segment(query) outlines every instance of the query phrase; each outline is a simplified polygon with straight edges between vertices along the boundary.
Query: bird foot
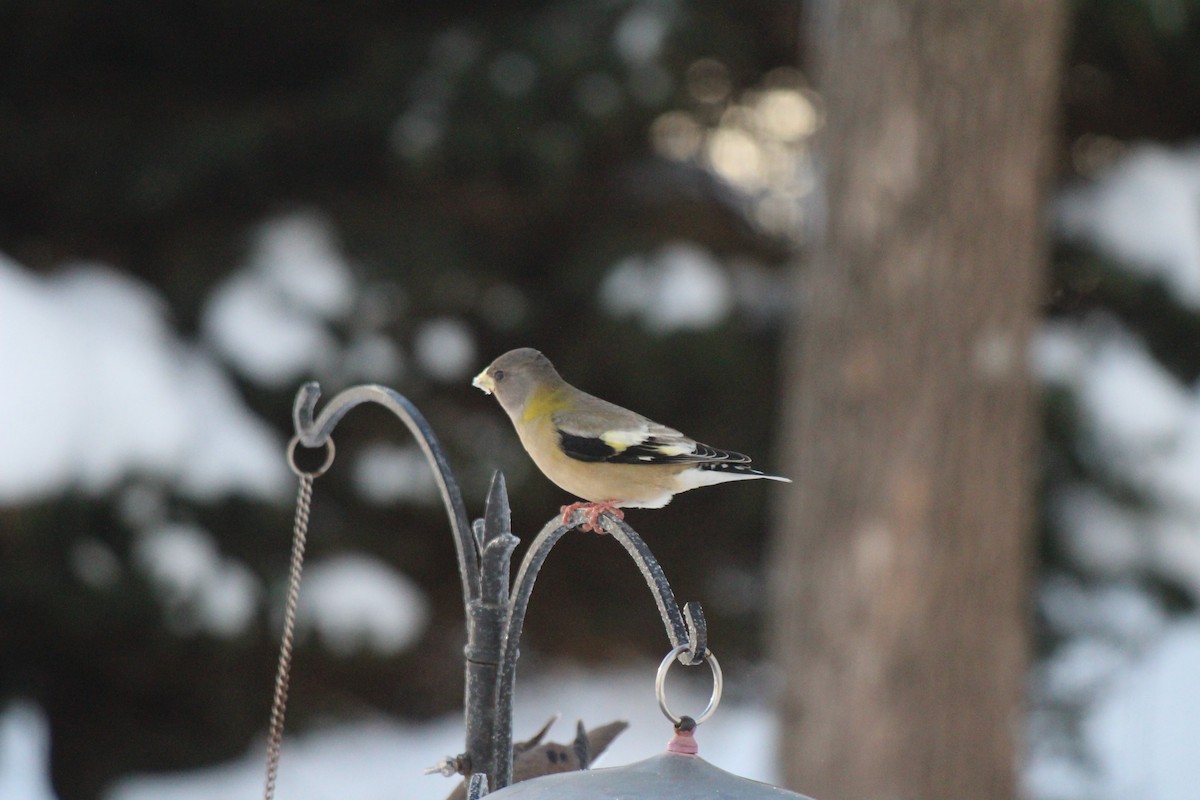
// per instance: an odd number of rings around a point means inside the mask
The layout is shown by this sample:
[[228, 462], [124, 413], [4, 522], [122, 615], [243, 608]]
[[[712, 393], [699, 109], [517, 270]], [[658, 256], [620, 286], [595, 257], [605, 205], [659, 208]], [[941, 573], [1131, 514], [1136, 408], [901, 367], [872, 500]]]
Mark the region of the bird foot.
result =
[[582, 530], [596, 533], [602, 535], [606, 533], [599, 525], [599, 515], [606, 512], [619, 519], [624, 519], [624, 511], [608, 502], [578, 502], [561, 507], [563, 525], [569, 525], [571, 515], [578, 510], [586, 510], [586, 519], [581, 526]]

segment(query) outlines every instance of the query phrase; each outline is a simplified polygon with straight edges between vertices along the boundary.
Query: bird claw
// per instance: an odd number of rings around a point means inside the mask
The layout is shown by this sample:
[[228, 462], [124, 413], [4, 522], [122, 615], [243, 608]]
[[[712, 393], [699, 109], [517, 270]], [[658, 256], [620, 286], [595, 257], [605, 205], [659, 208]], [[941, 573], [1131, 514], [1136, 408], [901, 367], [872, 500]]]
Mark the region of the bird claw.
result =
[[582, 530], [596, 533], [602, 535], [606, 533], [599, 524], [599, 516], [606, 512], [618, 519], [624, 519], [624, 511], [608, 502], [578, 502], [561, 507], [563, 525], [570, 525], [570, 518], [576, 510], [586, 510], [586, 518], [581, 526]]

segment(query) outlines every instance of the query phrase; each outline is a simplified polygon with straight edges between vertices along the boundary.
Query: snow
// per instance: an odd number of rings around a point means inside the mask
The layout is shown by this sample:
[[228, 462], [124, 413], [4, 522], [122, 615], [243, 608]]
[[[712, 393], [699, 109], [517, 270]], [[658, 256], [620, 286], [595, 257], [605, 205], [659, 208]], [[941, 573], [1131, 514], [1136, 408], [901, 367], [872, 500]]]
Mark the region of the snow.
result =
[[691, 242], [671, 242], [650, 256], [632, 255], [615, 264], [603, 280], [600, 289], [601, 302], [607, 312], [617, 317], [634, 316], [647, 330], [657, 334], [708, 329], [719, 325], [731, 312], [734, 299], [732, 281], [727, 271], [709, 251]]
[[1176, 442], [1189, 424], [1200, 421], [1200, 398], [1167, 371], [1149, 352], [1141, 341], [1114, 320], [1098, 315], [1080, 322], [1059, 322], [1047, 324], [1035, 339], [1032, 354], [1034, 371], [1047, 383], [1070, 389], [1077, 398], [1087, 431], [1102, 450], [1102, 456], [1127, 466], [1153, 457]]
[[1146, 463], [1138, 476], [1158, 500], [1165, 504], [1187, 510], [1190, 515], [1200, 511], [1200, 481], [1196, 480], [1200, 473], [1200, 398], [1193, 397], [1188, 417], [1183, 421], [1172, 442], [1153, 458]]
[[38, 708], [28, 703], [18, 702], [8, 707], [0, 716], [0, 797], [16, 800], [54, 800], [55, 796], [49, 778], [49, 749], [50, 743], [49, 728], [45, 717]]
[[1172, 150], [1155, 143], [1135, 146], [1094, 182], [1062, 193], [1056, 208], [1058, 226], [1066, 236], [1089, 242], [1121, 262], [1124, 267], [1144, 277], [1161, 279], [1183, 305], [1200, 309], [1200, 147], [1194, 146]]
[[337, 357], [337, 343], [328, 324], [349, 316], [356, 292], [349, 265], [339, 253], [330, 226], [314, 214], [296, 214], [267, 222], [260, 228], [248, 265], [234, 273], [213, 291], [203, 311], [203, 327], [207, 338], [222, 356], [250, 379], [270, 387], [284, 387], [331, 368]]
[[454, 382], [468, 376], [476, 365], [477, 358], [475, 341], [469, 327], [459, 319], [442, 317], [426, 321], [419, 326], [416, 332], [413, 345], [415, 360], [424, 372], [439, 381]]
[[613, 31], [613, 43], [618, 54], [632, 67], [639, 67], [652, 63], [660, 56], [664, 42], [670, 28], [670, 21], [664, 14], [662, 8], [643, 6], [634, 6], [621, 17]]
[[1093, 775], [1068, 752], [1038, 752], [1033, 755], [1025, 769], [1023, 781], [1028, 796], [1048, 800], [1096, 800], [1096, 781]]
[[204, 311], [204, 325], [207, 338], [222, 356], [244, 374], [267, 386], [282, 387], [300, 380], [312, 371], [325, 369], [334, 359], [336, 344], [332, 336], [319, 321], [311, 315], [290, 307], [264, 275], [236, 273], [213, 291]]
[[68, 557], [71, 571], [80, 582], [94, 589], [105, 589], [113, 587], [122, 574], [122, 566], [117, 556], [107, 545], [95, 538], [85, 537], [72, 543]]
[[1145, 563], [1150, 553], [1147, 535], [1151, 524], [1144, 513], [1123, 506], [1092, 486], [1076, 486], [1062, 490], [1052, 500], [1052, 513], [1063, 535], [1072, 563], [1095, 575], [1114, 577], [1132, 572]]
[[1112, 576], [1131, 571], [1149, 571], [1174, 579], [1200, 597], [1200, 444], [1200, 386], [1187, 387], [1163, 368], [1137, 339], [1113, 320], [1093, 318], [1082, 322], [1053, 324], [1036, 342], [1033, 363], [1045, 381], [1069, 389], [1077, 399], [1087, 439], [1084, 451], [1104, 474], [1138, 490], [1144, 501], [1143, 507], [1119, 502], [1095, 488], [1066, 488], [1053, 500], [1055, 514], [1075, 562], [1096, 573]]
[[1071, 630], [1082, 636], [1096, 637], [1118, 642], [1139, 650], [1157, 640], [1166, 626], [1166, 612], [1144, 591], [1127, 578], [1121, 582], [1086, 587], [1079, 580], [1056, 574], [1044, 581], [1038, 596], [1039, 608], [1053, 631]]
[[235, 636], [245, 631], [255, 616], [262, 589], [256, 577], [241, 563], [222, 557], [210, 534], [197, 526], [175, 523], [142, 532], [134, 546], [134, 562], [155, 586], [170, 624], [178, 632], [188, 634], [202, 631], [225, 637]]
[[398, 502], [409, 502], [423, 504], [434, 504], [440, 500], [440, 494], [430, 466], [423, 452], [415, 445], [401, 446], [377, 444], [365, 447], [354, 463], [353, 486], [363, 498], [376, 505], [385, 505]]
[[[291, 800], [375, 800], [382, 797], [403, 797], [407, 800], [443, 800], [458, 781], [421, 773], [440, 759], [463, 750], [463, 721], [459, 713], [421, 724], [375, 718], [329, 725], [320, 729], [285, 737], [276, 795]], [[597, 768], [633, 763], [662, 751], [673, 730], [657, 708], [653, 690], [654, 665], [648, 663], [619, 669], [591, 670], [560, 666], [519, 681], [514, 718], [515, 739], [525, 739], [555, 714], [563, 714], [546, 739], [553, 741], [571, 741], [577, 718], [591, 728], [621, 718], [631, 723], [599, 761]], [[773, 761], [777, 724], [769, 711], [759, 705], [727, 702], [696, 732], [702, 758], [732, 773], [771, 783], [779, 779]], [[177, 774], [133, 776], [121, 780], [106, 794], [106, 800], [207, 800], [214, 797], [253, 797], [261, 794], [265, 773], [265, 745], [260, 745], [241, 759], [211, 767]], [[43, 714], [31, 704], [16, 704], [0, 716], [0, 796], [8, 800], [54, 800], [48, 779], [48, 732]], [[684, 711], [698, 710], [706, 703], [708, 687], [692, 687], [689, 681], [686, 688], [672, 692], [672, 702]]]
[[237, 494], [273, 500], [286, 493], [289, 482], [277, 437], [244, 407], [230, 382], [203, 351], [180, 340], [169, 328], [162, 302], [150, 288], [101, 264], [75, 264], [46, 277], [32, 275], [0, 254], [0, 374], [10, 376], [0, 397], [0, 419], [7, 420], [4, 448], [0, 448], [0, 504], [41, 500], [76, 487], [100, 495], [129, 476], [146, 475], [167, 480], [187, 495], [208, 499]]
[[9, 706], [0, 713], [0, 797], [10, 800], [56, 800], [49, 778], [49, 754], [50, 742], [49, 727], [44, 715], [36, 706], [25, 702], [18, 702]]
[[291, 303], [324, 319], [343, 319], [352, 309], [355, 293], [355, 287], [348, 264], [340, 253], [332, 227], [318, 214], [310, 212], [284, 216], [265, 223], [258, 232], [250, 269], [262, 275]]
[[290, 494], [292, 479], [282, 456], [283, 444], [261, 419], [244, 407], [240, 396], [227, 376], [212, 360], [194, 351], [181, 356], [176, 386], [196, 408], [195, 416], [189, 418], [188, 450], [178, 454], [182, 461], [175, 469], [177, 487], [197, 500], [213, 503], [225, 494], [240, 493], [266, 500], [279, 500]]
[[400, 349], [392, 339], [382, 334], [369, 333], [356, 337], [347, 346], [342, 356], [341, 361], [345, 374], [359, 380], [366, 382], [391, 384], [397, 382], [404, 372], [404, 357]]
[[1098, 758], [1103, 792], [1093, 796], [1095, 800], [1115, 800], [1134, 797], [1149, 800], [1194, 800], [1200, 781], [1200, 760], [1197, 756], [1197, 723], [1200, 713], [1200, 621], [1189, 618], [1171, 625], [1157, 645], [1137, 664], [1121, 676], [1090, 713], [1085, 723], [1085, 732]]
[[1032, 341], [1030, 349], [1031, 366], [1033, 373], [1045, 383], [1070, 387], [1079, 383], [1087, 365], [1089, 341], [1085, 330], [1076, 322], [1060, 322], [1050, 321], [1045, 323]]
[[423, 104], [404, 113], [396, 122], [389, 138], [392, 147], [397, 154], [408, 160], [418, 161], [429, 155], [439, 143], [443, 135], [444, 124], [441, 109], [431, 104]]
[[[407, 800], [444, 800], [458, 780], [420, 773], [443, 758], [463, 750], [462, 717], [456, 714], [422, 725], [376, 720], [341, 725], [285, 738], [276, 795], [291, 800], [375, 800], [382, 797], [403, 797]], [[653, 690], [655, 665], [644, 664], [620, 669], [598, 670], [558, 667], [530, 679], [518, 678], [514, 725], [515, 739], [525, 739], [556, 713], [564, 715], [546, 738], [551, 741], [571, 741], [577, 718], [590, 727], [621, 719], [631, 722], [598, 763], [597, 768], [631, 763], [662, 752], [673, 730], [657, 708]], [[758, 705], [736, 705], [727, 701], [697, 732], [701, 757], [721, 768], [746, 777], [771, 782], [778, 780], [772, 761], [777, 725], [769, 712]], [[135, 777], [123, 780], [108, 795], [106, 800], [206, 800], [213, 797], [251, 797], [261, 793], [265, 772], [264, 747], [236, 762], [177, 775]], [[700, 709], [707, 700], [707, 687], [693, 691], [680, 691], [677, 702], [681, 710]]]
[[1110, 336], [1097, 342], [1079, 386], [1083, 410], [1102, 444], [1119, 454], [1140, 454], [1159, 448], [1177, 437], [1187, 416], [1198, 413], [1195, 402], [1184, 387], [1160, 366], [1138, 342], [1126, 337]]
[[510, 284], [498, 283], [485, 289], [479, 298], [479, 314], [493, 327], [500, 330], [512, 330], [521, 324], [528, 315], [529, 301], [520, 289]]
[[[1200, 713], [1200, 620], [1195, 612], [1168, 611], [1145, 583], [1164, 580], [1200, 600], [1200, 383], [1189, 385], [1172, 375], [1122, 323], [1098, 312], [1085, 317], [1048, 323], [1035, 342], [1032, 368], [1047, 384], [1069, 391], [1080, 410], [1083, 440], [1078, 451], [1099, 481], [1060, 488], [1049, 502], [1055, 530], [1078, 577], [1054, 576], [1042, 585], [1038, 603], [1051, 632], [1062, 641], [1034, 673], [1034, 705], [1031, 717], [1031, 757], [1024, 776], [1031, 795], [1040, 800], [1115, 800], [1128, 797], [1162, 800], [1195, 797], [1200, 768], [1195, 749], [1195, 720]], [[1092, 183], [1063, 191], [1054, 209], [1061, 233], [1096, 247], [1136, 277], [1161, 281], [1181, 306], [1200, 309], [1200, 146], [1171, 149], [1156, 145], [1137, 145]]]
[[[1195, 704], [1199, 701], [1193, 676], [1200, 665], [1186, 643], [1196, 639], [1200, 624], [1192, 617], [1168, 623], [1166, 613], [1149, 594], [1129, 581], [1089, 586], [1074, 578], [1058, 575], [1047, 581], [1040, 595], [1040, 606], [1053, 630], [1074, 633], [1035, 671], [1030, 757], [1023, 776], [1031, 797], [1047, 800], [1116, 800], [1127, 797], [1162, 800], [1195, 795], [1170, 793], [1166, 786], [1174, 784], [1186, 759], [1147, 759], [1145, 754], [1177, 735], [1184, 725], [1194, 726]], [[1183, 701], [1178, 705], [1157, 701], [1155, 693]]]
[[1189, 591], [1196, 598], [1200, 598], [1200, 524], [1193, 513], [1167, 507], [1137, 508], [1119, 503], [1093, 487], [1073, 487], [1062, 491], [1054, 499], [1052, 510], [1073, 563], [1093, 575], [1113, 579], [1126, 575], [1156, 574]]
[[428, 623], [429, 611], [424, 595], [411, 581], [380, 560], [361, 554], [346, 554], [315, 561], [306, 566], [299, 601], [297, 628], [298, 632], [316, 631], [323, 645], [336, 654], [345, 657], [367, 648], [383, 655], [391, 655], [411, 646], [419, 637]]
[[433, 154], [445, 135], [450, 106], [455, 98], [460, 76], [479, 60], [484, 47], [476, 35], [461, 28], [450, 28], [434, 38], [429, 48], [428, 64], [411, 80], [410, 103], [395, 123], [389, 139], [395, 153], [406, 160], [419, 161]]
[[1157, 517], [1151, 533], [1153, 545], [1153, 555], [1150, 563], [1158, 573], [1174, 580], [1176, 584], [1189, 591], [1193, 598], [1200, 598], [1200, 527], [1194, 514], [1165, 513]]
[[1068, 702], [1081, 702], [1095, 696], [1125, 663], [1127, 651], [1119, 644], [1099, 637], [1077, 636], [1057, 650], [1054, 654], [1041, 668], [1041, 680], [1045, 682], [1044, 691], [1057, 700]]

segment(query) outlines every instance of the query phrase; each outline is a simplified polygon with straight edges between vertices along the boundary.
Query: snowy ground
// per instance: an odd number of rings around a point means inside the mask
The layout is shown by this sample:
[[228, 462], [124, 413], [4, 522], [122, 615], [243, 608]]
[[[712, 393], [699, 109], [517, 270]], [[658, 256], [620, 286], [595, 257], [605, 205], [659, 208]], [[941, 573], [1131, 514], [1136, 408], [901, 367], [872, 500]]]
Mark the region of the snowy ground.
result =
[[[1028, 782], [1036, 797], [1099, 800], [1194, 800], [1200, 780], [1200, 759], [1196, 759], [1196, 721], [1200, 715], [1200, 622], [1185, 621], [1171, 624], [1147, 654], [1123, 670], [1084, 720], [1085, 743], [1096, 756], [1094, 770], [1080, 771], [1072, 760], [1042, 753], [1029, 768]], [[462, 749], [462, 719], [456, 715], [417, 726], [380, 718], [333, 726], [285, 739], [277, 795], [282, 800], [372, 800], [401, 797], [416, 800], [441, 800], [451, 791], [452, 780], [422, 774], [423, 769]], [[625, 718], [632, 724], [616, 741], [597, 767], [630, 763], [660, 752], [672, 732], [657, 708], [653, 692], [653, 664], [599, 672], [563, 667], [518, 683], [517, 738], [530, 734], [555, 713], [563, 713], [548, 739], [570, 741], [576, 717], [592, 725]], [[777, 724], [765, 707], [725, 703], [698, 732], [701, 757], [735, 774], [770, 782], [778, 779], [773, 760]], [[264, 746], [235, 762], [185, 773], [128, 778], [112, 789], [106, 800], [197, 800], [259, 796], [264, 778]], [[39, 710], [28, 704], [17, 704], [0, 714], [0, 796], [6, 800], [53, 800], [46, 771], [47, 730]], [[677, 693], [669, 683], [671, 705], [687, 710], [704, 705], [703, 688], [690, 686]]]
[[[381, 718], [342, 725], [285, 739], [277, 789], [279, 800], [372, 800], [403, 797], [409, 800], [443, 800], [455, 785], [451, 779], [421, 773], [444, 756], [461, 752], [463, 744], [462, 716], [456, 715], [422, 725], [404, 724]], [[662, 752], [673, 730], [656, 705], [653, 688], [655, 665], [647, 663], [635, 668], [597, 672], [564, 667], [518, 684], [515, 730], [518, 740], [534, 733], [551, 715], [562, 714], [547, 740], [565, 742], [572, 740], [577, 717], [590, 726], [625, 718], [630, 724], [596, 766], [601, 767], [630, 763]], [[701, 757], [727, 770], [749, 778], [770, 781], [776, 776], [772, 764], [775, 725], [769, 713], [759, 707], [725, 703], [697, 732]], [[236, 762], [186, 773], [128, 778], [110, 792], [107, 800], [204, 800], [262, 795], [265, 745]], [[0, 796], [6, 800], [52, 800], [45, 769], [46, 733], [44, 721], [34, 707], [20, 704], [0, 716]], [[707, 701], [705, 690], [689, 685], [675, 692], [676, 669], [670, 674], [668, 686], [672, 707], [697, 713]]]

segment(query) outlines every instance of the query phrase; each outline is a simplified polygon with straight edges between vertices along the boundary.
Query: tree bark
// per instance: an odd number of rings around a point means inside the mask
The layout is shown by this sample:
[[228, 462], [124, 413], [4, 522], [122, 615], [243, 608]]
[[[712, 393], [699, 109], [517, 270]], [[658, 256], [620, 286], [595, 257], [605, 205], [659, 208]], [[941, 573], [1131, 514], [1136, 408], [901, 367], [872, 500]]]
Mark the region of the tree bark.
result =
[[1036, 411], [1025, 351], [1037, 316], [1045, 257], [1039, 212], [1056, 105], [1064, 7], [1053, 0], [827, 0], [810, 11], [812, 75], [828, 109], [821, 149], [825, 175], [820, 226], [809, 263], [799, 276], [801, 303], [788, 358], [787, 465], [796, 484], [783, 502], [772, 561], [774, 656], [785, 673], [783, 766], [788, 785], [824, 800], [972, 800], [1016, 797], [1029, 636]]

